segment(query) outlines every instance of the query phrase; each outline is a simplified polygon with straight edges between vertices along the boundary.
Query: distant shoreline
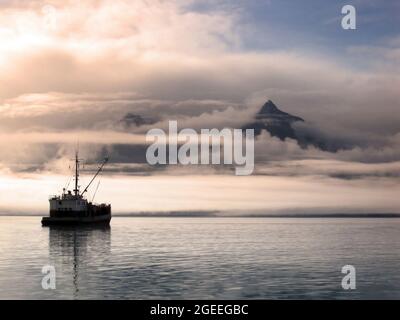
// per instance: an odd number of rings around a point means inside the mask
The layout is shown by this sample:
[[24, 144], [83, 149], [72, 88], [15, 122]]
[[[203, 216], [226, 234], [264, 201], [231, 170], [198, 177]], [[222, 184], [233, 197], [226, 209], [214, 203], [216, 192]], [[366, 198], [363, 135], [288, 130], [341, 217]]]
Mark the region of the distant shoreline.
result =
[[[117, 213], [113, 214], [113, 217], [124, 218], [400, 218], [400, 213], [328, 213], [324, 214], [320, 213], [279, 213], [273, 214], [253, 213], [245, 214], [214, 211], [175, 211], [173, 212], [149, 212], [127, 213]], [[24, 213], [7, 213], [1, 214], [0, 212], [0, 217], [39, 217], [46, 216], [46, 213], [41, 214], [41, 213], [28, 214]]]
[[196, 215], [186, 214], [160, 214], [116, 214], [112, 216], [115, 217], [155, 217], [175, 218], [184, 217], [194, 217], [217, 218], [400, 218], [400, 213], [378, 213], [356, 214], [316, 214], [247, 214], [249, 215], [241, 214], [237, 215], [233, 214], [200, 214]]

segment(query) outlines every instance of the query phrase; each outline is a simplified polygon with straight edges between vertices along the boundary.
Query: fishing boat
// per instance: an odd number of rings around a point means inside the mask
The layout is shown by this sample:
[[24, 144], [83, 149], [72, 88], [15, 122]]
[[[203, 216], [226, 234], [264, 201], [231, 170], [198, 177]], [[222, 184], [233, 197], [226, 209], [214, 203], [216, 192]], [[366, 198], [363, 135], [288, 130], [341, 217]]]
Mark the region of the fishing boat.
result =
[[80, 163], [82, 160], [78, 157], [78, 150], [75, 154], [75, 187], [72, 191], [64, 188], [61, 195], [50, 196], [49, 200], [50, 208], [50, 212], [49, 216], [43, 217], [41, 221], [43, 226], [60, 225], [109, 225], [111, 220], [111, 205], [103, 203], [101, 204], [96, 204], [91, 201], [87, 201], [86, 194], [93, 182], [103, 169], [109, 158], [105, 158], [98, 168], [96, 172], [84, 190], [80, 193], [79, 179]]

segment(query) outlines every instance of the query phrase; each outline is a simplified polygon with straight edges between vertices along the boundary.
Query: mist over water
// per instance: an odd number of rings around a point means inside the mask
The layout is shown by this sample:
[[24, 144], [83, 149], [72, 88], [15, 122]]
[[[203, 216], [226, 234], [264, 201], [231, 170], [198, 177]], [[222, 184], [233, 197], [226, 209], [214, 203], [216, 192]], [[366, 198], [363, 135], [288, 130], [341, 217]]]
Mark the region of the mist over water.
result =
[[[111, 203], [113, 214], [122, 214], [138, 212], [205, 211], [240, 211], [242, 215], [252, 214], [255, 210], [264, 214], [287, 213], [373, 213], [398, 213], [400, 206], [398, 178], [375, 178], [348, 180], [315, 176], [293, 176], [257, 175], [238, 177], [234, 175], [197, 175], [163, 175], [127, 177], [121, 176], [103, 177], [94, 201]], [[0, 211], [0, 216], [6, 214], [43, 215], [48, 213], [48, 195], [60, 194], [70, 177], [39, 174], [22, 178], [12, 176], [0, 177]], [[86, 186], [92, 176], [83, 175], [80, 180], [82, 185]], [[89, 190], [87, 199], [92, 200], [94, 190]]]
[[[400, 220], [390, 219], [231, 218], [113, 218], [110, 229], [69, 228], [41, 228], [39, 217], [0, 217], [0, 298], [55, 299], [153, 299], [157, 298], [166, 299], [180, 298], [191, 299], [249, 299], [276, 298], [280, 299], [331, 298], [336, 299], [357, 298], [400, 298], [399, 252], [400, 246], [398, 239]], [[356, 267], [357, 288], [353, 291], [344, 291], [341, 286], [341, 267], [348, 264]], [[53, 265], [56, 270], [56, 290], [43, 290], [41, 286], [42, 276], [41, 270], [44, 265]]]

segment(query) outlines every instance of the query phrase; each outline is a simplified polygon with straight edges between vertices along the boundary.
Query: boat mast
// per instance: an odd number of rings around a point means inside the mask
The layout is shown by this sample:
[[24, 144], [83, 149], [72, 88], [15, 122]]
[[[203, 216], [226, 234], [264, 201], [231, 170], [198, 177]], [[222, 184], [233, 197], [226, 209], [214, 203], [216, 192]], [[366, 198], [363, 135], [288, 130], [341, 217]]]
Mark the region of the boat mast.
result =
[[75, 164], [75, 190], [74, 188], [75, 197], [78, 197], [79, 195], [78, 183], [79, 175], [79, 166], [78, 151], [76, 151]]

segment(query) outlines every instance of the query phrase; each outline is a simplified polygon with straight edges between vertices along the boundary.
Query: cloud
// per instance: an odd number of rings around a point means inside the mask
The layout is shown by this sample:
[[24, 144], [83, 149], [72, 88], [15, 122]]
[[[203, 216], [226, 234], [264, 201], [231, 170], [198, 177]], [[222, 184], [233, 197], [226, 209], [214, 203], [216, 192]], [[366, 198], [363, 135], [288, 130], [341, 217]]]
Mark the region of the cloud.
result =
[[[180, 128], [240, 127], [251, 119], [268, 97], [284, 110], [306, 119], [306, 123], [295, 127], [299, 135], [316, 137], [337, 152], [324, 152], [315, 147], [302, 148], [293, 140], [280, 141], [267, 135], [261, 136], [256, 143], [257, 158], [259, 162], [319, 159], [353, 162], [383, 163], [400, 160], [398, 152], [400, 77], [392, 67], [397, 65], [398, 41], [394, 38], [383, 44], [376, 51], [369, 48], [349, 48], [348, 54], [363, 61], [364, 68], [350, 67], [343, 63], [343, 59], [328, 55], [288, 49], [255, 51], [244, 46], [248, 30], [241, 22], [243, 11], [236, 5], [209, 10], [194, 9], [199, 2], [175, 1], [58, 1], [34, 1], [4, 1], [0, 10], [0, 84], [0, 143], [10, 156], [2, 158], [3, 165], [18, 168], [26, 166], [43, 170], [46, 160], [54, 163], [67, 156], [61, 144], [74, 145], [77, 138], [88, 147], [93, 144], [94, 155], [101, 157], [105, 150], [116, 153], [120, 168], [126, 164], [127, 169], [143, 160], [143, 150], [139, 148], [141, 136], [152, 126], [166, 129], [169, 120], [178, 120]], [[138, 128], [124, 125], [120, 120], [129, 113], [153, 117], [159, 122]], [[366, 50], [373, 51], [373, 58], [364, 57]], [[17, 141], [20, 145], [20, 152], [15, 145]], [[387, 63], [374, 63], [385, 59]]]
[[[167, 1], [91, 0], [86, 1], [70, 0], [3, 0], [0, 4], [0, 143], [2, 150], [0, 165], [0, 201], [3, 207], [12, 208], [24, 198], [24, 210], [45, 208], [47, 196], [64, 184], [71, 158], [79, 139], [81, 156], [86, 159], [85, 173], [93, 172], [99, 159], [110, 154], [112, 161], [107, 167], [105, 188], [100, 190], [99, 197], [113, 203], [113, 208], [120, 212], [148, 210], [261, 210], [273, 212], [282, 210], [356, 211], [397, 211], [400, 167], [400, 120], [399, 36], [350, 46], [340, 54], [291, 45], [294, 36], [308, 44], [321, 41], [321, 34], [304, 35], [289, 25], [285, 30], [268, 19], [252, 23], [242, 2], [207, 2], [180, 0]], [[178, 166], [150, 167], [145, 161], [144, 135], [151, 126], [167, 129], [168, 120], [178, 120], [179, 128], [239, 128], [250, 120], [267, 99], [271, 99], [282, 109], [307, 120], [295, 128], [300, 138], [310, 136], [327, 145], [329, 152], [312, 145], [305, 147], [290, 138], [283, 141], [264, 133], [257, 138], [255, 176], [235, 178], [231, 167], [211, 166], [183, 167]], [[122, 120], [128, 113], [153, 118], [156, 123], [139, 127], [126, 125]], [[282, 37], [286, 33], [293, 33], [288, 39]], [[324, 43], [336, 40], [325, 37]], [[264, 43], [263, 47], [249, 45]]]

